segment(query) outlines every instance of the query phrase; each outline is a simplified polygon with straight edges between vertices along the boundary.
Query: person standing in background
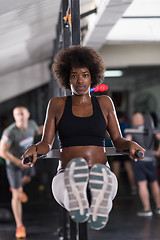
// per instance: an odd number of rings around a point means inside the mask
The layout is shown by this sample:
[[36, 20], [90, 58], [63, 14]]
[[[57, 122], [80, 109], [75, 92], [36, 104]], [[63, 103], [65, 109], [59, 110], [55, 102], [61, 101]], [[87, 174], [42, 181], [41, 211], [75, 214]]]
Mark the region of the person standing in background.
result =
[[[154, 141], [152, 141], [152, 145], [148, 148], [144, 140], [143, 134], [137, 133], [135, 133], [131, 135], [126, 135], [126, 139], [135, 141], [143, 147], [145, 147], [146, 151], [144, 158], [139, 160], [138, 162], [133, 162], [134, 169], [135, 179], [138, 185], [138, 191], [141, 202], [143, 206], [143, 207], [142, 211], [137, 212], [137, 215], [141, 217], [149, 217], [153, 215], [153, 213], [151, 209], [150, 199], [150, 195], [148, 187], [148, 183], [149, 183], [153, 198], [154, 201], [156, 206], [155, 213], [159, 215], [160, 215], [160, 190], [157, 178], [157, 167], [156, 158], [154, 154]], [[143, 130], [144, 128], [144, 118], [142, 114], [138, 112], [139, 113], [135, 113], [132, 117], [132, 124], [136, 129], [140, 129]]]
[[[126, 171], [130, 186], [132, 196], [137, 194], [137, 188], [136, 183], [134, 178], [134, 174], [133, 167], [132, 163], [129, 157], [125, 155], [122, 155], [117, 158], [113, 159], [112, 164], [111, 162], [111, 167], [114, 173], [119, 180], [120, 171], [123, 163], [123, 165]], [[123, 137], [125, 138], [125, 134], [124, 130], [127, 128], [130, 128], [130, 124], [126, 121], [125, 113], [120, 111], [116, 113], [118, 118], [121, 131]]]
[[24, 153], [26, 149], [34, 143], [34, 138], [35, 134], [42, 134], [42, 127], [38, 127], [35, 121], [29, 119], [30, 113], [26, 107], [22, 106], [18, 106], [13, 109], [13, 115], [15, 122], [13, 123], [5, 129], [2, 134], [0, 149], [0, 156], [6, 160], [6, 170], [9, 183], [12, 194], [11, 205], [16, 224], [16, 235], [15, 233], [16, 238], [26, 238], [26, 231], [22, 219], [22, 202], [27, 202], [27, 195], [23, 191], [23, 186], [31, 181], [31, 179], [35, 174], [35, 168], [26, 168], [21, 162], [20, 156]]

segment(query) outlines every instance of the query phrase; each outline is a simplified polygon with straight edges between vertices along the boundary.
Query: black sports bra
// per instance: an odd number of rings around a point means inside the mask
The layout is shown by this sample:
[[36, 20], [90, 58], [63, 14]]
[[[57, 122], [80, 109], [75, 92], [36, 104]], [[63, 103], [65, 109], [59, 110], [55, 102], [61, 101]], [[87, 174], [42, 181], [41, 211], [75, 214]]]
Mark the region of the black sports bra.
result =
[[86, 146], [90, 145], [101, 146], [105, 146], [106, 121], [105, 120], [98, 101], [96, 97], [92, 96], [91, 99], [93, 107], [93, 113], [91, 116], [87, 117], [78, 117], [72, 114], [72, 97], [68, 96], [66, 100], [64, 111], [62, 116], [58, 124], [57, 129], [61, 143], [62, 148], [66, 147], [75, 146]]

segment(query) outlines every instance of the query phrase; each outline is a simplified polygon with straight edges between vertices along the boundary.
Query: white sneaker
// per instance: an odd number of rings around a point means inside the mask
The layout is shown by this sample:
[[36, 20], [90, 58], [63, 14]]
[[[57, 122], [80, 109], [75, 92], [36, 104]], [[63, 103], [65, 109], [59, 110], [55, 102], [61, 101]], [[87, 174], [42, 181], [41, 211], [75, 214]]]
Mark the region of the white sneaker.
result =
[[160, 208], [156, 208], [155, 210], [155, 214], [160, 215]]
[[91, 168], [89, 176], [89, 185], [91, 194], [91, 198], [90, 215], [88, 222], [92, 228], [93, 228], [98, 230], [104, 228], [105, 226], [108, 221], [108, 216], [111, 206], [111, 195], [113, 184], [111, 174], [110, 172], [105, 165], [101, 164], [96, 164]]
[[154, 213], [150, 210], [147, 211], [143, 210], [138, 212], [137, 211], [137, 216], [142, 217], [151, 217], [153, 214]]
[[83, 222], [87, 221], [89, 217], [89, 205], [87, 195], [87, 190], [86, 192], [89, 176], [89, 171], [87, 162], [82, 158], [75, 158], [70, 161], [67, 165], [65, 169], [64, 176], [65, 185], [68, 192], [69, 204], [69, 211], [72, 219], [76, 222], [82, 223]]

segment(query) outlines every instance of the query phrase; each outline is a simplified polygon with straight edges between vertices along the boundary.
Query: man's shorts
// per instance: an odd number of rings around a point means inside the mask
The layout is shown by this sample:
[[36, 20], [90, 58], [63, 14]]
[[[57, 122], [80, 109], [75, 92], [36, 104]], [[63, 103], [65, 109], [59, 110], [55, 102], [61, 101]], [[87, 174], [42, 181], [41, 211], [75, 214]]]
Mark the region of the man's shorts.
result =
[[134, 162], [133, 160], [134, 173], [136, 182], [146, 180], [150, 182], [152, 182], [156, 180], [157, 180], [157, 169], [156, 162], [154, 161], [140, 161]]
[[34, 167], [30, 167], [23, 169], [22, 169], [11, 163], [8, 165], [6, 165], [6, 170], [9, 183], [10, 187], [17, 189], [22, 186], [22, 178], [25, 176], [29, 176], [31, 177], [35, 176], [35, 167], [33, 166]]

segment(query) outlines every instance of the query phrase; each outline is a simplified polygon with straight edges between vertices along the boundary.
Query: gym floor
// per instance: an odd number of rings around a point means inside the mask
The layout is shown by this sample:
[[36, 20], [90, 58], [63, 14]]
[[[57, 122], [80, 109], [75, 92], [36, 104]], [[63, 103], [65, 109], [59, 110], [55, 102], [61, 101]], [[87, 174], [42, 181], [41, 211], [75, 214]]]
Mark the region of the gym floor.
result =
[[[119, 184], [119, 188], [117, 196], [114, 202], [113, 208], [110, 214], [109, 222], [105, 228], [99, 231], [93, 230], [88, 225], [88, 240], [106, 239], [113, 240], [160, 240], [160, 218], [154, 214], [151, 218], [141, 218], [136, 216], [136, 211], [140, 209], [141, 205], [139, 199], [137, 195], [133, 196], [131, 195], [129, 187], [127, 184], [127, 180], [124, 175]], [[57, 240], [64, 239], [59, 237], [60, 235], [60, 208], [59, 206], [52, 197], [52, 195], [49, 189], [39, 189], [39, 191], [36, 191], [37, 187], [34, 181], [25, 189], [29, 196], [29, 201], [23, 205], [24, 213], [24, 224], [27, 230], [27, 240]], [[16, 238], [14, 236], [15, 232], [15, 224], [13, 218], [11, 214], [11, 218], [7, 220], [1, 220], [0, 225], [0, 240], [12, 240]], [[3, 208], [10, 210], [10, 202], [3, 204]], [[154, 210], [154, 205], [151, 198], [152, 206]]]

